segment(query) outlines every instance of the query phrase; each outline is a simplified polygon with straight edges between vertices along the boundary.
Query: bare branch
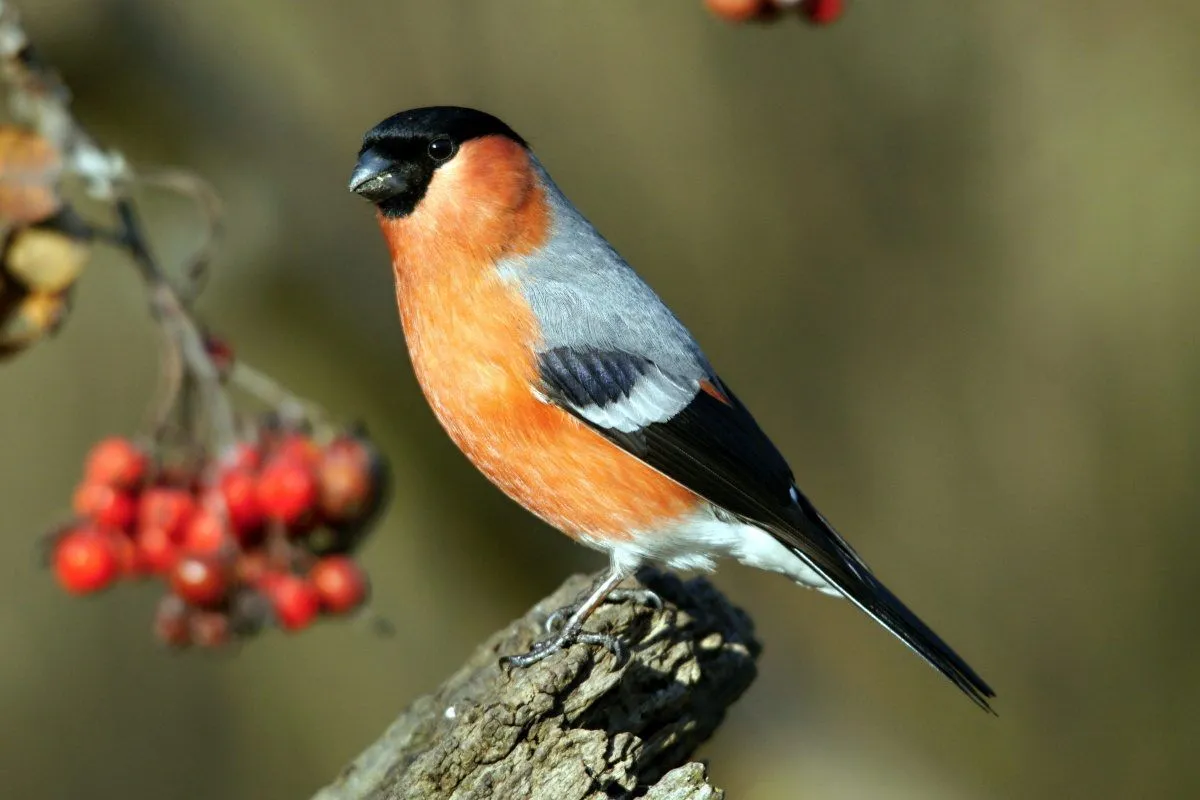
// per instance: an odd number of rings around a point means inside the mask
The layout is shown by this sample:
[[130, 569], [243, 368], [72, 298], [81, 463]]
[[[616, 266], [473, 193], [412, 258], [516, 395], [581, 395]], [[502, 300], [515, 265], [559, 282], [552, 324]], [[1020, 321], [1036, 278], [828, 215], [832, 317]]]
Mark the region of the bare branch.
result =
[[313, 800], [365, 800], [418, 797], [428, 800], [508, 797], [535, 800], [575, 800], [638, 796], [663, 800], [699, 800], [724, 796], [708, 784], [702, 764], [685, 762], [719, 725], [726, 710], [754, 680], [759, 649], [751, 621], [703, 578], [684, 582], [673, 576], [646, 571], [641, 581], [661, 596], [666, 606], [658, 611], [628, 601], [603, 607], [592, 619], [597, 626], [630, 637], [631, 657], [619, 666], [606, 650], [577, 645], [529, 669], [507, 671], [498, 666], [498, 656], [527, 650], [550, 611], [576, 599], [589, 586], [586, 577], [575, 576], [514, 624], [490, 637], [435, 693], [419, 698], [329, 786], [319, 791]]

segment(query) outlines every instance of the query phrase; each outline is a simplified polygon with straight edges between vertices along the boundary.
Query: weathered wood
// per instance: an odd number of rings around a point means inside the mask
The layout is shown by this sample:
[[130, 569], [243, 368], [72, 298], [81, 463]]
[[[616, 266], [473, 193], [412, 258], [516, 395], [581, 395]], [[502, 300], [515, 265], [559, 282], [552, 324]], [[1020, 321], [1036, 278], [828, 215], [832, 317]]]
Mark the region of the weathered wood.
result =
[[658, 800], [718, 800], [724, 793], [708, 784], [704, 765], [685, 761], [718, 728], [726, 709], [754, 680], [759, 647], [749, 618], [702, 578], [684, 582], [674, 576], [645, 571], [639, 579], [663, 598], [664, 609], [658, 610], [630, 601], [603, 606], [588, 623], [588, 629], [619, 633], [631, 644], [625, 664], [603, 649], [579, 644], [525, 670], [499, 667], [499, 655], [523, 652], [539, 637], [548, 612], [576, 600], [589, 586], [589, 578], [575, 576], [518, 620], [486, 641], [436, 692], [417, 699], [381, 736], [313, 800], [381, 800], [385, 798], [574, 800], [643, 797]]

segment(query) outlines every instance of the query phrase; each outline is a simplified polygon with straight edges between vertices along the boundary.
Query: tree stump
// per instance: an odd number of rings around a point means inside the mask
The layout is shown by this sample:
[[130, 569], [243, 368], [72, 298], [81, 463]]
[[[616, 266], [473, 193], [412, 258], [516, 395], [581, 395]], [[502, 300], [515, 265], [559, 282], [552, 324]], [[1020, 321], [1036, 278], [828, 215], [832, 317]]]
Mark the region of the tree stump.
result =
[[499, 656], [524, 652], [543, 634], [543, 623], [551, 611], [577, 600], [591, 584], [586, 576], [574, 576], [509, 627], [493, 635], [435, 692], [418, 699], [330, 785], [315, 794], [314, 800], [375, 800], [408, 798], [470, 800], [580, 800], [640, 797], [650, 800], [717, 800], [725, 793], [709, 785], [704, 764], [686, 762], [697, 747], [713, 734], [727, 710], [756, 677], [755, 661], [761, 649], [750, 619], [701, 577], [685, 582], [672, 575], [644, 570], [638, 580], [663, 598], [662, 610], [632, 600], [601, 606], [586, 628], [620, 634], [629, 645], [624, 664], [603, 648], [578, 644], [526, 669], [501, 668]]

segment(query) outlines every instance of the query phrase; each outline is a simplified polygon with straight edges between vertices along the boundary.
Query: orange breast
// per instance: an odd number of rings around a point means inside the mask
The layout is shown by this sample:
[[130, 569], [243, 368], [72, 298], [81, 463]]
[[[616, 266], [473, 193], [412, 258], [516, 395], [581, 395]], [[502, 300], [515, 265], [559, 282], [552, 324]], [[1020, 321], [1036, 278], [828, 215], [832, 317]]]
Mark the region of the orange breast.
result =
[[[491, 169], [484, 177], [471, 171], [482, 148], [491, 148], [488, 163], [504, 165], [523, 157], [523, 150], [506, 140], [480, 140], [466, 144], [454, 162], [440, 169], [416, 212], [404, 219], [380, 221], [393, 254], [400, 313], [417, 377], [439, 421], [468, 458], [507, 494], [535, 514], [568, 534], [627, 540], [635, 532], [652, 530], [695, 509], [700, 498], [616, 447], [564, 411], [536, 398], [537, 370], [534, 353], [539, 337], [537, 322], [518, 290], [493, 268], [497, 258], [527, 250], [543, 242], [549, 224], [542, 190], [530, 182], [528, 169]], [[456, 221], [455, 214], [470, 214], [469, 204], [451, 201], [468, 190], [493, 211], [483, 225], [477, 216]]]

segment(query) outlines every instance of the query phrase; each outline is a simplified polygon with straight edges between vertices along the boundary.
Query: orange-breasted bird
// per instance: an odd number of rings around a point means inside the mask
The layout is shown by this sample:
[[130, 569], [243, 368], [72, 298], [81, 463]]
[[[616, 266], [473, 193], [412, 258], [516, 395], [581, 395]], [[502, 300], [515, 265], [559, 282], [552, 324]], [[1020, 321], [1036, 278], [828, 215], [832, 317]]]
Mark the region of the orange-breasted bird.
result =
[[439, 421], [474, 465], [516, 502], [576, 540], [608, 554], [611, 569], [580, 603], [567, 611], [561, 628], [509, 663], [525, 667], [577, 641], [620, 647], [612, 638], [582, 631], [585, 620], [641, 564], [654, 561], [678, 569], [711, 570], [720, 556], [784, 575], [804, 586], [849, 599], [987, 710], [994, 691], [883, 584], [797, 487], [787, 462], [715, 370], [685, 326], [561, 192], [522, 137], [495, 116], [468, 108], [430, 107], [405, 111], [383, 120], [366, 134], [348, 188], [373, 203], [392, 259], [400, 315], [416, 376]]

